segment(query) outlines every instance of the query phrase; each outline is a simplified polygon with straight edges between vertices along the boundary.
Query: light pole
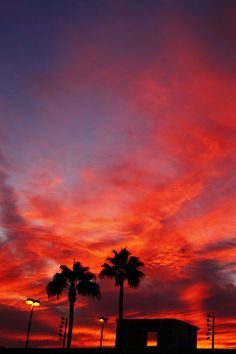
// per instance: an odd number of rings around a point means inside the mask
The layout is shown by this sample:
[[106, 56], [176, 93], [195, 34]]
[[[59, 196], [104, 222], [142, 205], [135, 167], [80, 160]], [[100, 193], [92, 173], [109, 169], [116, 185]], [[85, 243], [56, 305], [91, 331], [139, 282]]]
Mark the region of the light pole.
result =
[[212, 349], [214, 349], [215, 339], [215, 317], [216, 316], [212, 315]]
[[102, 348], [103, 334], [104, 330], [104, 326], [108, 319], [104, 317], [99, 317], [99, 321], [101, 324], [101, 329], [100, 344], [100, 348]]
[[25, 344], [25, 348], [28, 348], [29, 338], [31, 325], [33, 312], [34, 307], [40, 306], [40, 302], [39, 300], [35, 300], [31, 298], [27, 298], [26, 303], [29, 305], [31, 305], [31, 308], [29, 321], [27, 333], [26, 343]]
[[64, 318], [62, 315], [61, 319], [59, 331], [59, 340], [62, 341], [62, 348], [65, 348], [65, 344], [67, 332], [68, 318]]
[[211, 335], [212, 343], [212, 349], [214, 349], [215, 335], [215, 316], [210, 314], [207, 314], [206, 323], [207, 327], [206, 340], [209, 340]]

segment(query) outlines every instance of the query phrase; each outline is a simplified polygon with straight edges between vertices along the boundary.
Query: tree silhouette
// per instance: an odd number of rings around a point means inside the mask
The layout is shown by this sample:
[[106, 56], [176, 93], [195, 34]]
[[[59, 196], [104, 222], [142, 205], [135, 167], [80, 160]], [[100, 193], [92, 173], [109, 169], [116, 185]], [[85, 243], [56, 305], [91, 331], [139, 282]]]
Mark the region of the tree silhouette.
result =
[[70, 348], [71, 344], [72, 336], [73, 325], [74, 311], [74, 306], [77, 296], [77, 295], [88, 296], [99, 299], [101, 296], [99, 285], [95, 282], [95, 275], [89, 271], [89, 267], [83, 267], [80, 262], [75, 262], [72, 270], [65, 265], [60, 265], [61, 273], [57, 273], [53, 276], [53, 280], [49, 282], [46, 288], [46, 291], [49, 298], [57, 296], [57, 300], [64, 290], [68, 290], [69, 310], [69, 322], [68, 331], [67, 348]]
[[106, 258], [107, 262], [102, 265], [102, 269], [99, 275], [100, 279], [101, 278], [107, 277], [115, 280], [115, 285], [119, 287], [119, 323], [119, 334], [120, 346], [122, 346], [122, 330], [123, 310], [124, 288], [124, 284], [126, 280], [131, 288], [137, 288], [139, 285], [141, 280], [144, 276], [144, 273], [139, 269], [144, 266], [144, 263], [140, 261], [138, 257], [133, 256], [129, 255], [132, 254], [126, 249], [128, 248], [123, 248], [118, 252], [114, 250], [113, 251], [114, 256]]

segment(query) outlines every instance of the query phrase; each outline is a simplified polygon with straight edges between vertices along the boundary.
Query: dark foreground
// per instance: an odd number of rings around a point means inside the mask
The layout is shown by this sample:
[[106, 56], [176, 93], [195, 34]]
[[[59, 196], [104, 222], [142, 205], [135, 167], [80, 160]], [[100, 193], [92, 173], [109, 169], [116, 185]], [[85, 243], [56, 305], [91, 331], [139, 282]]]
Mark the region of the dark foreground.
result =
[[182, 350], [171, 350], [167, 351], [159, 350], [156, 348], [147, 348], [143, 350], [131, 350], [123, 352], [122, 353], [117, 350], [113, 348], [85, 348], [75, 349], [77, 348], [70, 349], [48, 348], [45, 349], [41, 348], [35, 348], [30, 349], [20, 348], [0, 348], [0, 353], [17, 354], [60, 354], [64, 353], [71, 354], [236, 354], [236, 349], [217, 349], [213, 350], [209, 349]]

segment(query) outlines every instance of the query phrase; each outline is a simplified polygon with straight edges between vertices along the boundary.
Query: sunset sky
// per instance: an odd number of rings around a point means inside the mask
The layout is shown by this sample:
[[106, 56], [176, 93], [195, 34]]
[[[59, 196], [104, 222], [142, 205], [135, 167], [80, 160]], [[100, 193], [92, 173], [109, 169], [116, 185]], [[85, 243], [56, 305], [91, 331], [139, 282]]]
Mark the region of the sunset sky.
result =
[[[209, 347], [210, 343], [205, 340], [207, 312], [216, 315], [215, 347], [236, 348], [236, 75], [236, 0], [8, 0], [0, 2], [0, 298], [0, 345], [24, 347], [30, 310], [25, 300], [28, 296], [41, 300], [41, 306], [34, 311], [31, 331], [30, 346], [41, 347], [59, 347], [58, 334], [60, 317], [67, 314], [68, 307], [66, 294], [57, 301], [48, 300], [45, 288], [62, 263], [72, 267], [74, 257], [98, 276], [103, 261], [116, 250], [126, 247], [146, 264], [144, 270], [146, 276], [137, 290], [125, 289], [125, 318], [175, 318], [189, 322], [199, 327], [198, 347]], [[100, 333], [99, 316], [109, 317], [104, 334], [104, 346], [113, 346], [118, 308], [118, 289], [111, 280], [98, 280], [103, 295], [100, 301], [80, 297], [76, 303], [73, 346], [98, 346]]]

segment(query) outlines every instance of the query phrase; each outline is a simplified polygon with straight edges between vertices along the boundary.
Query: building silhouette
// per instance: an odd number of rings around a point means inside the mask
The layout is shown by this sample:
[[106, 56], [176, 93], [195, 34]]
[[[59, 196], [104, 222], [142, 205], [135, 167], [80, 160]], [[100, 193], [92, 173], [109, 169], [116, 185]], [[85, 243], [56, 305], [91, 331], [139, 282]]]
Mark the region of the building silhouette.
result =
[[[160, 349], [171, 349], [175, 350], [182, 349], [197, 349], [197, 332], [199, 328], [188, 323], [177, 319], [124, 319], [122, 323], [122, 346], [124, 350], [142, 350], [149, 346], [154, 346]], [[120, 324], [118, 319], [117, 323], [116, 336], [116, 348], [120, 348], [121, 341], [119, 327]]]

